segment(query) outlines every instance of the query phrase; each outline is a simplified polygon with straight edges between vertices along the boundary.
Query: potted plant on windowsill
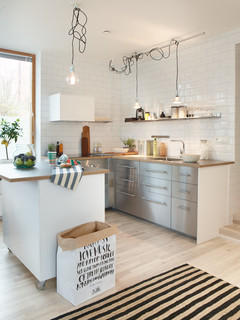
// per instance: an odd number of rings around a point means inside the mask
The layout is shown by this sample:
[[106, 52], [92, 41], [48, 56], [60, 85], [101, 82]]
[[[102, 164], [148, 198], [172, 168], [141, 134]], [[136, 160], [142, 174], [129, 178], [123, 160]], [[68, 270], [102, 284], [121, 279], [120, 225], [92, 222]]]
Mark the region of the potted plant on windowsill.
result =
[[134, 142], [136, 141], [132, 138], [128, 138], [126, 139], [121, 139], [123, 143], [125, 148], [128, 148], [129, 153], [130, 152], [134, 151], [136, 146], [135, 146]]
[[2, 139], [1, 144], [5, 145], [6, 159], [0, 159], [0, 162], [2, 163], [6, 163], [11, 162], [10, 158], [9, 160], [8, 147], [12, 140], [16, 143], [19, 137], [22, 136], [22, 132], [23, 130], [20, 126], [20, 121], [21, 120], [17, 119], [11, 123], [6, 120], [3, 118], [2, 117], [0, 124], [0, 138]]

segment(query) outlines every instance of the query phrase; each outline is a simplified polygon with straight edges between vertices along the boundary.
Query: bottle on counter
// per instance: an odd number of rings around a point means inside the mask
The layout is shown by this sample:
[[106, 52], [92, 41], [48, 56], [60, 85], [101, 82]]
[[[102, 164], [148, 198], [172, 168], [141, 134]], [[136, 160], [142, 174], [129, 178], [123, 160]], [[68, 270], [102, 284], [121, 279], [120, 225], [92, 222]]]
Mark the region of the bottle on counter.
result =
[[64, 143], [60, 142], [59, 149], [59, 155], [61, 156], [63, 153], [63, 144]]
[[97, 145], [97, 153], [101, 153], [102, 151], [102, 146], [99, 142]]
[[97, 153], [97, 144], [95, 142], [93, 148], [93, 153]]
[[158, 144], [156, 138], [154, 138], [153, 145], [153, 157], [157, 157], [158, 151]]
[[56, 155], [58, 159], [60, 157], [60, 153], [59, 152], [60, 146], [59, 141], [57, 141], [56, 146]]

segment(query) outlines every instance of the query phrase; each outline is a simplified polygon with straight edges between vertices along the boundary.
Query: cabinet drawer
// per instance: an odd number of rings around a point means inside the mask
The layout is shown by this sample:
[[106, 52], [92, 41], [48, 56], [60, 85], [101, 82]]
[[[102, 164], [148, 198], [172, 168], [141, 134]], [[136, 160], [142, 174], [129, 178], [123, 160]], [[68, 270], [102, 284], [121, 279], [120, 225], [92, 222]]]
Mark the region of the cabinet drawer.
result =
[[136, 170], [132, 170], [131, 172], [116, 172], [115, 177], [116, 184], [121, 184], [125, 183], [132, 184], [137, 184], [137, 180], [138, 178]]
[[121, 210], [121, 211], [135, 215], [137, 214], [138, 210], [138, 203], [137, 196], [134, 194], [122, 191], [117, 188], [115, 194], [116, 204], [115, 202], [116, 209]]
[[172, 180], [175, 181], [187, 183], [193, 184], [197, 184], [198, 182], [198, 168], [179, 166], [172, 166]]
[[160, 197], [159, 197], [158, 201], [154, 201], [150, 199], [143, 197], [140, 198], [139, 205], [139, 212], [138, 216], [149, 221], [159, 224], [166, 227], [170, 227], [170, 223], [171, 203], [171, 197], [162, 196]]
[[172, 209], [171, 224], [171, 228], [177, 231], [181, 232], [190, 236], [195, 237], [197, 236], [197, 203], [189, 201], [172, 198]]
[[124, 179], [137, 180], [138, 174], [138, 162], [132, 161], [121, 161], [121, 159], [119, 163], [119, 161], [116, 161], [115, 168], [116, 174], [116, 178], [120, 178], [119, 177]]
[[127, 160], [123, 160], [115, 159], [115, 163], [116, 171], [124, 169], [124, 168], [129, 169], [134, 168], [138, 169], [139, 165], [139, 162], [137, 161]]
[[131, 195], [137, 195], [137, 187], [133, 184], [126, 184], [128, 183], [124, 184], [124, 183], [122, 184], [116, 184], [116, 190], [127, 193]]
[[171, 166], [169, 165], [160, 164], [152, 163], [140, 162], [140, 169], [139, 167], [140, 174], [145, 176], [159, 178], [167, 180], [171, 180]]
[[186, 200], [197, 202], [197, 185], [191, 184], [182, 183], [173, 181], [172, 184], [172, 197], [181, 199]]
[[164, 195], [171, 196], [171, 181], [167, 180], [160, 179], [151, 177], [144, 176], [140, 176], [140, 186], [139, 184], [140, 193], [146, 191]]

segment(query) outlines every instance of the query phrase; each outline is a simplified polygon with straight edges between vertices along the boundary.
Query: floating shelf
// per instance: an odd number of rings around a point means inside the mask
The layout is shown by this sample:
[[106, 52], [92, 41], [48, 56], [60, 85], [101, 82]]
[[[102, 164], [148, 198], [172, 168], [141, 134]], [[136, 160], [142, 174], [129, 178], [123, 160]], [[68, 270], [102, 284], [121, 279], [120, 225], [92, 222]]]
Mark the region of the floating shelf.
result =
[[182, 120], [186, 120], [203, 119], [214, 119], [221, 118], [221, 113], [220, 115], [214, 116], [204, 116], [194, 117], [176, 118], [167, 117], [151, 120], [138, 120], [134, 118], [125, 118], [125, 122], [133, 122], [137, 123], [142, 122], [148, 122], [165, 121], [169, 121]]

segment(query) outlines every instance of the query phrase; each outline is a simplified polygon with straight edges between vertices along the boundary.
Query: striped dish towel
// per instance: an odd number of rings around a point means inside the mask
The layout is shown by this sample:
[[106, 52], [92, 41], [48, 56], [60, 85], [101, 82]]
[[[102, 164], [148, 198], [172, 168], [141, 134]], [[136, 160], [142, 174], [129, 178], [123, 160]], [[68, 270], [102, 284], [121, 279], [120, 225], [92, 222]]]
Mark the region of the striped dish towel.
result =
[[51, 182], [71, 190], [76, 190], [77, 187], [82, 177], [83, 172], [83, 168], [82, 167], [78, 165], [71, 168], [66, 168], [54, 167], [52, 170], [52, 174], [50, 178]]

